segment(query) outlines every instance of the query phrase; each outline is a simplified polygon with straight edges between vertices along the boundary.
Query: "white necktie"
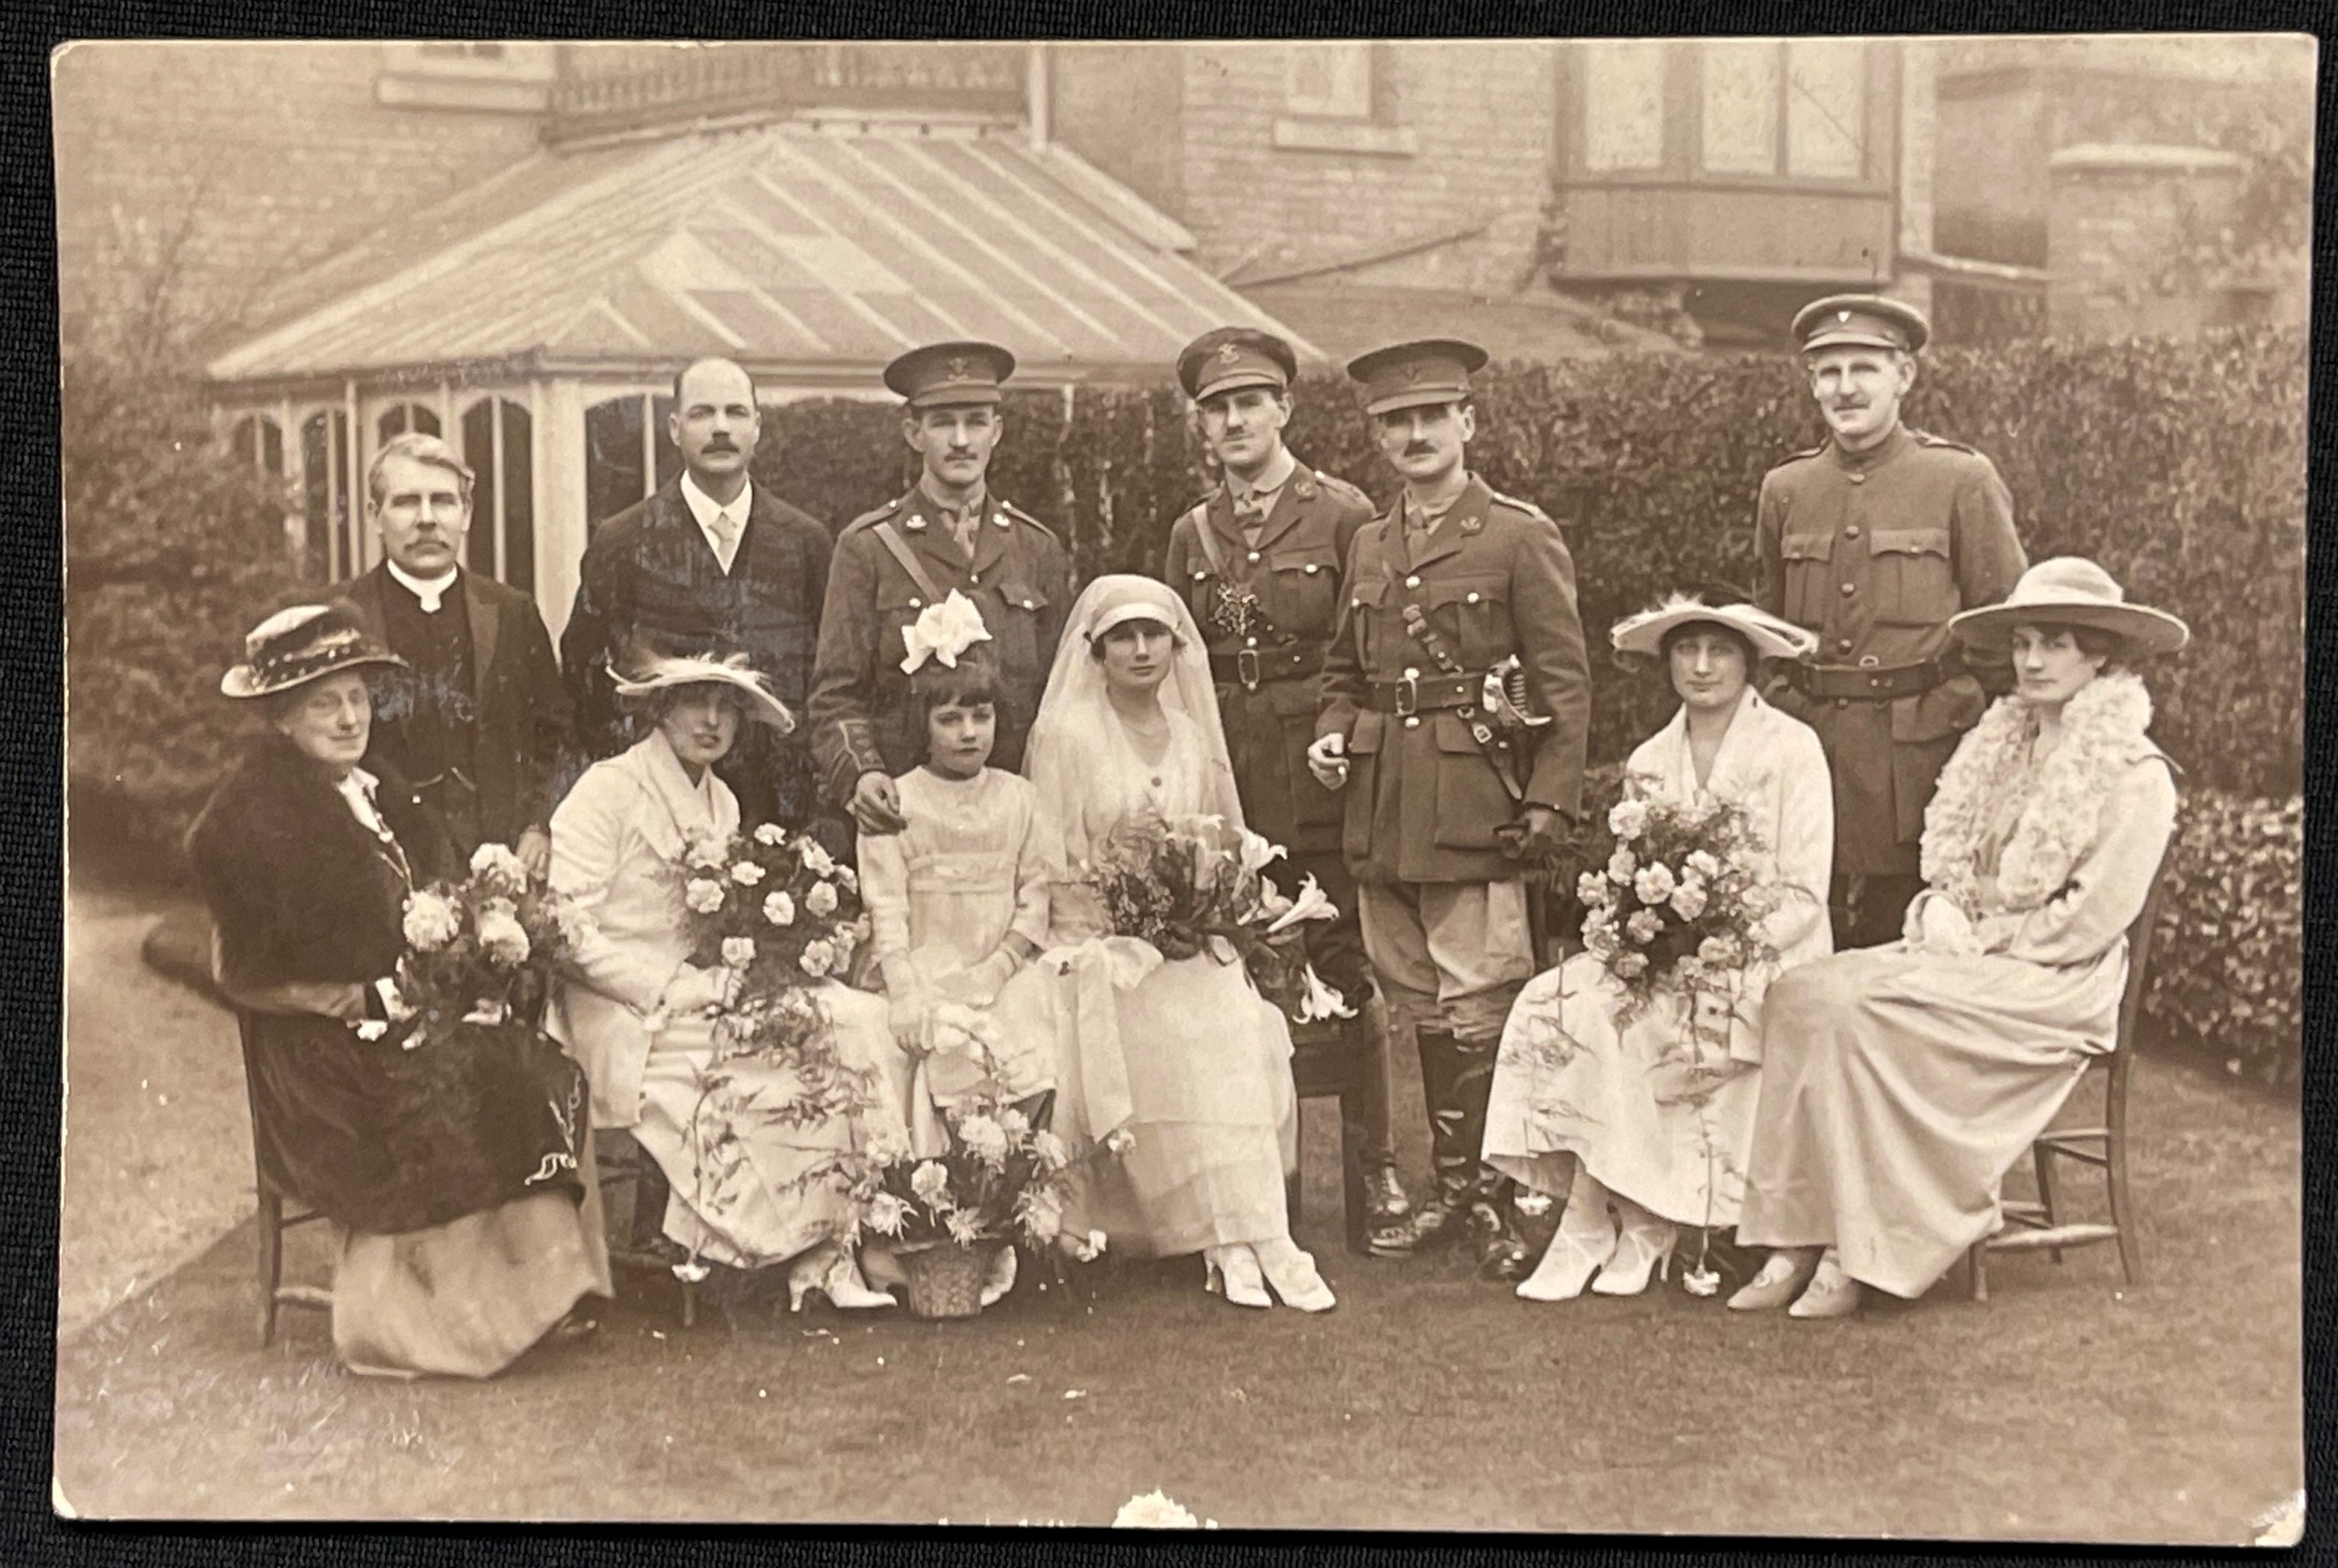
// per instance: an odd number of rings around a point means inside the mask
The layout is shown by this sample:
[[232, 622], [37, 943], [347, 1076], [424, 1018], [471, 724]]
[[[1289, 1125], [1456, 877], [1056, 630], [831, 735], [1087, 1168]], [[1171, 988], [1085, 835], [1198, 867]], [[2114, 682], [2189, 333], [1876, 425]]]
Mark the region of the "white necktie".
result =
[[718, 559], [727, 574], [731, 568], [739, 538], [738, 525], [727, 510], [718, 511], [711, 525], [714, 535]]

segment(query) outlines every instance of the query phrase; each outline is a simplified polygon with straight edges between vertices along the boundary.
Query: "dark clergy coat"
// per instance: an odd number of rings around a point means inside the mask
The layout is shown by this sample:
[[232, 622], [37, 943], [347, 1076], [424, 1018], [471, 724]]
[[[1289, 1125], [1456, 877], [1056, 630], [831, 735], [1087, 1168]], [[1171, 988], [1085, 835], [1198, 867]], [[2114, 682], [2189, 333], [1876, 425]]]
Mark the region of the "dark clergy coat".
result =
[[1407, 718], [1387, 711], [1379, 692], [1412, 670], [1426, 680], [1441, 673], [1436, 659], [1407, 633], [1405, 611], [1415, 605], [1473, 681], [1504, 657], [1517, 655], [1537, 710], [1552, 717], [1532, 747], [1523, 804], [1579, 812], [1590, 710], [1587, 657], [1577, 607], [1573, 562], [1557, 525], [1537, 508], [1497, 494], [1474, 476], [1416, 556], [1406, 540], [1406, 495], [1355, 535], [1342, 617], [1326, 662], [1318, 732], [1346, 734], [1352, 763], [1344, 805], [1343, 853], [1359, 882], [1416, 884], [1503, 881], [1521, 875], [1517, 862], [1504, 854], [1498, 829], [1523, 816], [1457, 711], [1423, 711]]
[[[1184, 594], [1207, 643], [1220, 714], [1248, 826], [1296, 856], [1338, 850], [1341, 798], [1314, 781], [1305, 762], [1320, 707], [1320, 675], [1341, 611], [1347, 557], [1356, 533], [1375, 513], [1371, 499], [1350, 483], [1301, 466], [1284, 482], [1252, 545], [1235, 517], [1232, 499], [1223, 485], [1174, 524], [1163, 566], [1165, 581]], [[1214, 566], [1201, 530], [1205, 529], [1222, 570]]]
[[583, 558], [575, 607], [561, 638], [561, 662], [576, 708], [581, 759], [573, 770], [617, 754], [640, 738], [618, 710], [606, 659], [635, 640], [670, 654], [744, 654], [798, 719], [796, 731], [784, 738], [767, 725], [743, 724], [738, 742], [715, 770], [739, 797], [743, 822], [804, 826], [815, 808], [804, 717], [832, 546], [825, 525], [756, 483], [748, 521], [727, 575], [685, 499], [677, 478], [640, 503], [598, 524]]
[[[570, 703], [542, 619], [529, 595], [467, 569], [457, 568], [469, 640], [470, 691], [450, 710], [468, 711], [471, 731], [470, 781], [476, 791], [476, 817], [450, 808], [450, 789], [442, 784], [425, 792], [440, 808], [459, 854], [466, 857], [483, 842], [513, 844], [528, 827], [548, 827], [556, 775], [570, 742]], [[376, 774], [427, 780], [432, 770], [418, 764], [408, 732], [422, 694], [412, 677], [401, 671], [378, 683], [370, 741], [362, 767]], [[400, 647], [385, 608], [392, 594], [415, 605], [413, 596], [379, 564], [348, 585], [343, 598], [368, 632], [413, 662], [410, 649]]]
[[[1899, 425], [1875, 448], [1851, 454], [1831, 440], [1770, 469], [1762, 482], [1757, 517], [1757, 603], [1818, 635], [1822, 643], [1810, 662], [1820, 667], [1878, 668], [1911, 664], [1943, 655], [1950, 616], [2005, 597], [2027, 567], [2008, 488], [1988, 458], [1970, 448]], [[1778, 707], [1812, 726], [1826, 751], [1835, 784], [1836, 873], [1853, 875], [1915, 875], [1925, 809], [1950, 753], [1986, 707], [1983, 683], [1952, 657], [1941, 683], [1926, 692], [1883, 702], [1812, 698], [1783, 683], [1765, 693]]]
[[894, 776], [918, 764], [926, 755], [923, 726], [909, 711], [903, 633], [933, 596], [888, 550], [875, 529], [888, 523], [940, 596], [956, 589], [974, 603], [992, 640], [981, 645], [999, 669], [1011, 700], [1000, 715], [990, 767], [1018, 772], [1024, 742], [1070, 607], [1073, 587], [1069, 556], [1054, 533], [1027, 513], [993, 496], [988, 499], [971, 559], [939, 521], [927, 518], [920, 488], [854, 521], [839, 537], [821, 624], [811, 702], [812, 743], [824, 791], [831, 803], [844, 804], [861, 774], [873, 769]]

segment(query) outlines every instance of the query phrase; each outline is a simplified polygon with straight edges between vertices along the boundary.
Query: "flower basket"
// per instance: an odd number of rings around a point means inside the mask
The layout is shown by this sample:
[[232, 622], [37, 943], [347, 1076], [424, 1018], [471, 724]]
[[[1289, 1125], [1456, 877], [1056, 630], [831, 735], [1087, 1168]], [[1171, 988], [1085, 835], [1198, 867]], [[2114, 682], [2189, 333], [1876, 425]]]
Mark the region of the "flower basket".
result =
[[907, 1309], [912, 1316], [926, 1319], [965, 1318], [977, 1316], [982, 1309], [981, 1293], [993, 1257], [1003, 1243], [993, 1238], [964, 1246], [942, 1243], [902, 1252], [896, 1258], [907, 1279]]

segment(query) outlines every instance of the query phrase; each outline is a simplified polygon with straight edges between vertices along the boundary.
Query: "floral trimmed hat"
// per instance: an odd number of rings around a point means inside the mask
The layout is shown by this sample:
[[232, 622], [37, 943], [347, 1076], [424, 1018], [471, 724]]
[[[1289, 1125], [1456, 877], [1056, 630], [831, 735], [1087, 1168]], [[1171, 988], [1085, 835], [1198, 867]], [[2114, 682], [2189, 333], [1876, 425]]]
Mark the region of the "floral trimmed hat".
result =
[[229, 698], [249, 699], [271, 696], [344, 670], [368, 668], [406, 669], [407, 662], [368, 636], [345, 606], [309, 604], [288, 608], [266, 618], [245, 636], [245, 660], [230, 668], [221, 679], [221, 692]]
[[706, 655], [654, 655], [640, 660], [630, 674], [612, 669], [616, 697], [630, 701], [640, 701], [660, 691], [696, 685], [716, 685], [734, 689], [744, 697], [747, 716], [787, 734], [795, 729], [795, 717], [760, 674], [750, 668], [744, 654], [732, 654], [719, 658]]
[[1711, 622], [1743, 637], [1759, 656], [1792, 659], [1815, 652], [1819, 641], [1814, 634], [1749, 603], [1711, 604], [1694, 595], [1675, 595], [1655, 608], [1626, 616], [1610, 628], [1610, 642], [1618, 653], [1656, 656], [1661, 653], [1666, 636], [1677, 627], [1698, 622]]

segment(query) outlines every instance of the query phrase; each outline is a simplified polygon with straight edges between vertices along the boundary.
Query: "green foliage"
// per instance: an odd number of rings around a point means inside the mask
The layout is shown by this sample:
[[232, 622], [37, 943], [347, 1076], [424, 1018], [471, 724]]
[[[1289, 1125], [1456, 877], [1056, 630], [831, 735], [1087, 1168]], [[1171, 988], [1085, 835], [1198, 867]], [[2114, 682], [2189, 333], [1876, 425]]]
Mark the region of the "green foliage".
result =
[[2275, 1084], [2295, 1084], [2302, 1071], [2302, 799], [2262, 800], [2208, 789], [2187, 789], [2170, 856], [2145, 1004], [2150, 1014], [2208, 1048], [2232, 1073]]

